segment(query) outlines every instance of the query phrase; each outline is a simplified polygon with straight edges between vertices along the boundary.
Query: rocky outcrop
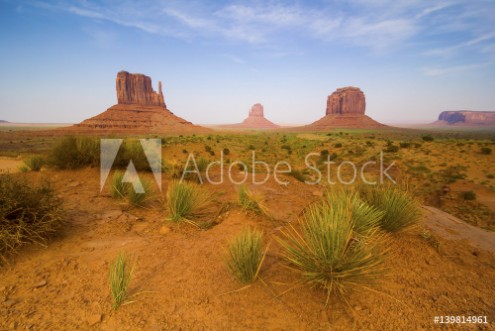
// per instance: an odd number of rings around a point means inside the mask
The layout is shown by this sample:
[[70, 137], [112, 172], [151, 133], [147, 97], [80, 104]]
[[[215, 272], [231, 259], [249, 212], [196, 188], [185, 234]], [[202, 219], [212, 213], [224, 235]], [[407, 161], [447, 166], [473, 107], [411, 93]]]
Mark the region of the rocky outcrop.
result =
[[190, 122], [183, 119], [175, 115], [166, 108], [162, 91], [161, 82], [159, 82], [158, 89], [158, 93], [153, 90], [150, 77], [140, 74], [131, 74], [125, 71], [121, 71], [117, 75], [116, 83], [117, 97], [118, 104], [111, 107], [102, 113], [64, 130], [75, 131], [79, 133], [89, 133], [93, 134], [99, 132], [103, 134], [110, 133], [176, 133], [209, 132], [209, 129], [194, 125]]
[[131, 74], [125, 71], [122, 71], [117, 74], [116, 83], [117, 96], [118, 104], [135, 104], [147, 106], [157, 106], [166, 107], [163, 95], [161, 82], [158, 83], [158, 92], [155, 92], [152, 87], [151, 77], [141, 74]]
[[440, 114], [438, 119], [439, 120], [432, 124], [437, 125], [449, 125], [472, 126], [495, 126], [495, 111], [472, 111], [462, 110], [460, 111], [445, 111]]
[[328, 96], [327, 101], [326, 115], [360, 114], [364, 116], [365, 110], [365, 97], [363, 92], [359, 88], [353, 87], [346, 87], [338, 89], [330, 95]]
[[248, 116], [242, 123], [229, 125], [223, 125], [220, 127], [228, 128], [251, 129], [275, 129], [279, 127], [279, 126], [270, 121], [264, 117], [264, 108], [262, 104], [258, 103], [253, 105], [248, 114]]

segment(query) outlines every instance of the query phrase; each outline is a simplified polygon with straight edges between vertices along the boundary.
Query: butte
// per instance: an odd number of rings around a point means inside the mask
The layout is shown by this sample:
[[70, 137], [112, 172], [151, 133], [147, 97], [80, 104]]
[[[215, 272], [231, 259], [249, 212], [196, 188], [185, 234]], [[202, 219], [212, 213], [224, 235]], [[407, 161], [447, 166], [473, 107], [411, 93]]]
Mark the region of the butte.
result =
[[388, 127], [374, 120], [365, 114], [365, 109], [366, 105], [364, 93], [357, 87], [345, 87], [338, 89], [330, 95], [328, 96], [325, 116], [312, 124], [297, 128], [298, 130], [311, 131], [323, 131], [328, 129], [341, 128], [385, 128]]
[[104, 112], [68, 128], [63, 130], [78, 133], [98, 134], [96, 133], [137, 133], [141, 134], [146, 133], [159, 133], [163, 134], [174, 133], [210, 132], [211, 130], [203, 127], [194, 125], [190, 122], [183, 119], [173, 114], [166, 106], [162, 90], [161, 81], [158, 85], [158, 92], [155, 92], [152, 87], [151, 77], [141, 74], [132, 74], [125, 71], [122, 71], [117, 74], [116, 82], [117, 104], [109, 108]]
[[226, 125], [220, 126], [223, 128], [228, 128], [249, 129], [276, 129], [280, 127], [264, 117], [264, 108], [262, 104], [256, 102], [252, 107], [248, 114], [248, 116], [242, 123]]

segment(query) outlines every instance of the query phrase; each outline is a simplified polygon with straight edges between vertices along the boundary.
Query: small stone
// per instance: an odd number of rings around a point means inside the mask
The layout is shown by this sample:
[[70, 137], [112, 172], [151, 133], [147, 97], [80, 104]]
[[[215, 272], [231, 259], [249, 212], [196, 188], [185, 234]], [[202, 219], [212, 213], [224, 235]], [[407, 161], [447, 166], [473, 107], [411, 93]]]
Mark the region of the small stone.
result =
[[32, 287], [37, 288], [43, 287], [47, 285], [47, 281], [44, 279], [35, 284], [34, 285], [34, 286]]
[[93, 326], [101, 322], [103, 317], [103, 315], [101, 314], [91, 314], [87, 319], [89, 326]]
[[162, 234], [164, 235], [168, 234], [171, 231], [169, 227], [165, 226], [162, 226], [159, 231], [161, 235]]

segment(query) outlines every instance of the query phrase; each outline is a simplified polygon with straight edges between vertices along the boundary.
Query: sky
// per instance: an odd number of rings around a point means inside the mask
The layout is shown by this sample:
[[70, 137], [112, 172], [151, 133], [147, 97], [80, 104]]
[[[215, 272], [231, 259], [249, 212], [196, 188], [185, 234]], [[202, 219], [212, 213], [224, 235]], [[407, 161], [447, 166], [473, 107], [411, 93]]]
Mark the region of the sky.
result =
[[495, 111], [495, 0], [438, 1], [394, 0], [236, 1], [148, 1], [0, 0], [0, 120], [33, 123], [76, 123], [100, 113], [116, 103], [115, 80], [117, 72], [124, 70], [151, 76], [155, 91], [162, 80], [166, 105], [175, 114], [197, 124], [239, 123], [246, 117], [251, 106], [258, 102], [264, 105], [265, 117], [278, 124], [309, 124], [324, 116], [327, 96], [340, 87], [357, 86], [366, 94], [366, 114], [383, 123], [426, 123], [434, 121], [442, 110], [462, 110]]

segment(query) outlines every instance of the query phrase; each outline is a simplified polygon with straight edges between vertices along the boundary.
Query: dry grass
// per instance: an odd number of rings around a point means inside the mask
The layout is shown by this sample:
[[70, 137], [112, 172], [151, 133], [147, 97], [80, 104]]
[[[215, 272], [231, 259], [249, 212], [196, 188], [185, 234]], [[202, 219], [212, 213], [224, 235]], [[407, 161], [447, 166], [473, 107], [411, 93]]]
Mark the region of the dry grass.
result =
[[261, 268], [264, 258], [262, 251], [262, 242], [263, 236], [261, 232], [255, 229], [246, 228], [239, 233], [230, 244], [228, 250], [229, 253], [227, 263], [229, 269], [237, 280], [242, 283], [245, 284], [253, 282], [257, 277]]
[[198, 222], [202, 222], [204, 219], [212, 216], [212, 203], [211, 194], [194, 183], [185, 181], [183, 182], [174, 181], [169, 186], [167, 192], [167, 208], [170, 214], [170, 220], [175, 222], [184, 221], [198, 226]]

